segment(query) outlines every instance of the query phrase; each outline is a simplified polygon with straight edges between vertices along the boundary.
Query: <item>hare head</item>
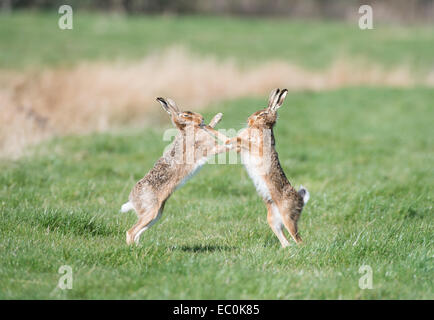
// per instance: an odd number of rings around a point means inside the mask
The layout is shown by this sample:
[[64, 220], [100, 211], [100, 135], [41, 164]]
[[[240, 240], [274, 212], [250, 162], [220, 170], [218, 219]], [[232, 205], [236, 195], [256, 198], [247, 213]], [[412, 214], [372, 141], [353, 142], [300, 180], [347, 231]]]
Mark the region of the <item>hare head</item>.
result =
[[170, 99], [165, 99], [160, 97], [156, 99], [161, 104], [163, 108], [171, 117], [173, 124], [179, 129], [183, 129], [189, 126], [198, 127], [204, 127], [204, 119], [202, 115], [198, 113], [187, 111], [180, 111], [174, 101]]
[[274, 89], [270, 94], [269, 100], [267, 108], [260, 110], [252, 114], [248, 119], [248, 126], [254, 128], [269, 128], [273, 127], [276, 122], [277, 118], [277, 109], [280, 108], [287, 94], [288, 90], [284, 88], [281, 92], [280, 89]]

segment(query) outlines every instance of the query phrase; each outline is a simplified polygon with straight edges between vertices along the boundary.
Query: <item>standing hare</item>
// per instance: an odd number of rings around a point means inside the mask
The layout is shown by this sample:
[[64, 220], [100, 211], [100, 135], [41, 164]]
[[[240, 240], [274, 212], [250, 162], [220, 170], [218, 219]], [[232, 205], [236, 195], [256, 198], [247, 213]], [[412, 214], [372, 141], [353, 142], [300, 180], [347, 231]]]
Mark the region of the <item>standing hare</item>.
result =
[[172, 193], [196, 173], [206, 162], [209, 156], [224, 152], [228, 149], [228, 146], [217, 144], [215, 138], [225, 141], [229, 138], [212, 128], [221, 120], [222, 114], [217, 114], [208, 125], [204, 124], [204, 120], [202, 115], [188, 111], [183, 112], [179, 110], [175, 103], [169, 99], [157, 98], [164, 109], [171, 117], [173, 123], [179, 131], [174, 140], [172, 145], [155, 164], [145, 177], [138, 181], [129, 196], [129, 201], [122, 206], [121, 213], [134, 209], [138, 217], [138, 221], [126, 234], [127, 244], [138, 243], [141, 234], [155, 223], [161, 217], [165, 203]]
[[302, 239], [298, 233], [297, 222], [304, 206], [309, 199], [309, 192], [302, 185], [298, 192], [292, 187], [285, 174], [280, 164], [277, 153], [275, 149], [275, 140], [273, 132], [273, 128], [277, 119], [277, 109], [280, 108], [287, 94], [287, 89], [282, 90], [276, 89], [271, 92], [269, 99], [268, 107], [252, 114], [248, 119], [248, 127], [240, 132], [238, 136], [225, 141], [231, 148], [235, 148], [241, 154], [241, 158], [244, 165], [258, 192], [262, 197], [267, 206], [268, 214], [267, 219], [271, 228], [280, 241], [281, 245], [285, 248], [289, 243], [283, 232], [283, 226], [287, 229], [296, 243], [301, 243]]

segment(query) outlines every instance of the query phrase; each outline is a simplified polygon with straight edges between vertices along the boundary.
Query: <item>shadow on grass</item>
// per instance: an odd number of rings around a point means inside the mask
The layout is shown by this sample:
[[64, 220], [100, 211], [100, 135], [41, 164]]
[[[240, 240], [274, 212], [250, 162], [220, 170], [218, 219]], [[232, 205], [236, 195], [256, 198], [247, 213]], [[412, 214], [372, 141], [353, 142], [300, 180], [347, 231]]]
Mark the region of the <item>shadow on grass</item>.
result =
[[187, 245], [183, 245], [185, 246], [176, 247], [175, 249], [181, 250], [185, 252], [189, 252], [202, 253], [206, 252], [225, 251], [231, 251], [236, 249], [236, 247], [231, 246], [211, 245], [193, 245], [191, 246]]

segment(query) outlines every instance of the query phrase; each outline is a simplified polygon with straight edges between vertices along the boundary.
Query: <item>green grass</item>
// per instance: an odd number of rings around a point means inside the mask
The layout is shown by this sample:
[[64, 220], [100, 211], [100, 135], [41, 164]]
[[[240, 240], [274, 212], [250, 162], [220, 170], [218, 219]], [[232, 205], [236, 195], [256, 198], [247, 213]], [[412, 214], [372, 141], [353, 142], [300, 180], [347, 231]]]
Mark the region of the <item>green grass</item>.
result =
[[[294, 185], [302, 184], [309, 188], [312, 196], [301, 217], [300, 228], [305, 244], [282, 249], [266, 221], [266, 209], [241, 165], [209, 165], [170, 198], [161, 221], [144, 233], [139, 247], [126, 247], [125, 232], [136, 220], [133, 213], [119, 214], [118, 210], [136, 181], [148, 171], [165, 147], [162, 137], [163, 129], [149, 129], [56, 139], [39, 147], [34, 154], [15, 162], [2, 161], [0, 167], [0, 299], [25, 298], [114, 298], [291, 299], [378, 299], [433, 299], [433, 184], [434, 130], [432, 126], [434, 91], [424, 88], [408, 90], [356, 88], [320, 93], [290, 93], [282, 109], [276, 130], [277, 147], [284, 170]], [[216, 110], [225, 112], [220, 128], [240, 128], [248, 115], [265, 103], [263, 98], [230, 101], [214, 105], [206, 114], [208, 120]], [[73, 290], [56, 289], [61, 264], [73, 267]], [[360, 265], [369, 264], [373, 270], [373, 290], [361, 290], [358, 285]]]
[[222, 58], [233, 58], [243, 63], [252, 63], [274, 59], [284, 59], [313, 69], [325, 67], [337, 59], [350, 57], [377, 63], [387, 67], [404, 65], [408, 65], [411, 69], [425, 72], [434, 66], [434, 33], [432, 27], [375, 25], [375, 30], [359, 30], [357, 21], [345, 23], [337, 22], [287, 20], [283, 19], [269, 19], [209, 17], [182, 17], [136, 16], [132, 17], [91, 14], [78, 11], [74, 12], [74, 30], [60, 30], [57, 25], [60, 15], [53, 13], [34, 13], [18, 11], [10, 15], [0, 15], [0, 68], [25, 68], [46, 65], [70, 65], [82, 60], [117, 59], [137, 59], [163, 48], [175, 45], [181, 45], [201, 54], [208, 54]]

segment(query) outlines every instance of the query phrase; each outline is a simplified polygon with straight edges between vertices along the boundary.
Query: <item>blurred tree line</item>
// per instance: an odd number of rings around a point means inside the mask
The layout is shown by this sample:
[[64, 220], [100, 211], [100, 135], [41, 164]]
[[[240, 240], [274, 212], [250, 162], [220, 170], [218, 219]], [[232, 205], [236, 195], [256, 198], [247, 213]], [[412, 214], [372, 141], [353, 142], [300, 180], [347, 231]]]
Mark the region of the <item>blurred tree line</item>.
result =
[[71, 5], [73, 9], [107, 11], [114, 11], [129, 14], [202, 14], [257, 16], [282, 16], [304, 18], [321, 18], [346, 20], [353, 19], [358, 13], [358, 7], [364, 4], [372, 5], [375, 19], [383, 21], [408, 22], [434, 22], [434, 0], [68, 0], [0, 0], [0, 8], [4, 10], [10, 10], [27, 8], [36, 9], [57, 9], [60, 5], [67, 4]]

